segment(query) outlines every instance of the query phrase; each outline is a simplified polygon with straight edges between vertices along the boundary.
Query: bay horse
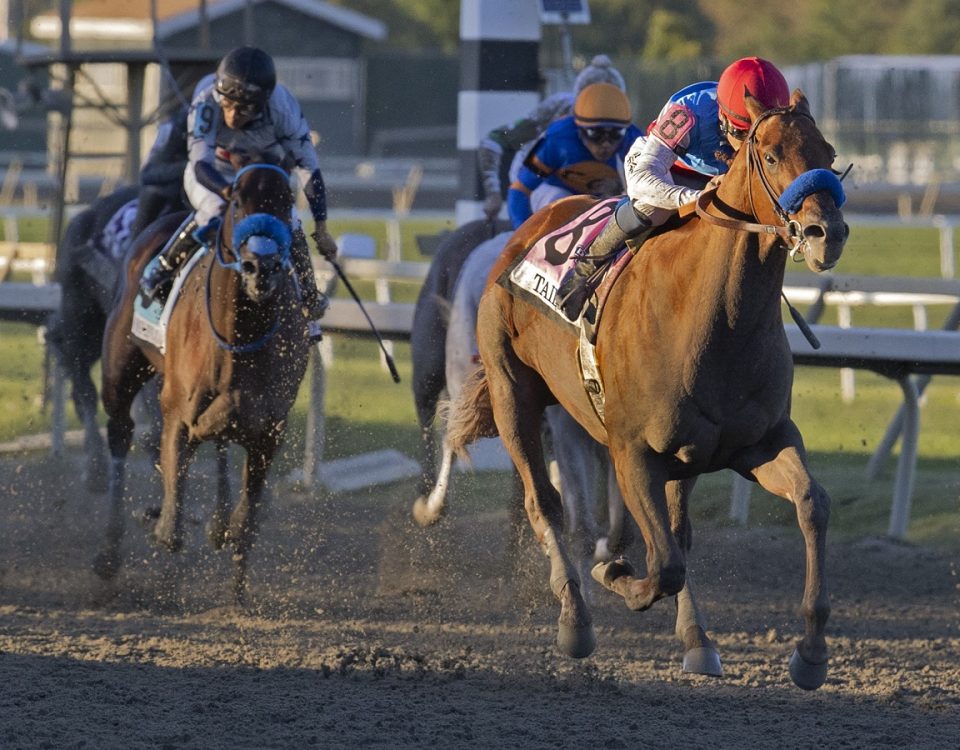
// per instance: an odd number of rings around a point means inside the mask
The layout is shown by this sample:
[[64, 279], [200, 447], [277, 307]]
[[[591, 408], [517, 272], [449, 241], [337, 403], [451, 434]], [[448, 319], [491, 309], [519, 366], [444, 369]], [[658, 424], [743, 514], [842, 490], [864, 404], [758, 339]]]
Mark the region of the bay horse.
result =
[[[160, 397], [163, 422], [160, 464], [163, 480], [163, 504], [151, 536], [162, 547], [175, 552], [183, 546], [183, 489], [189, 463], [200, 442], [213, 440], [217, 446], [217, 497], [209, 530], [210, 542], [218, 549], [229, 543], [234, 548], [233, 594], [238, 605], [245, 602], [248, 553], [254, 541], [266, 476], [284, 436], [286, 419], [306, 370], [309, 341], [290, 260], [292, 193], [287, 172], [274, 164], [258, 163], [238, 170], [213, 251], [208, 251], [190, 271], [168, 323], [164, 352], [130, 336], [133, 309], [142, 269], [185, 217], [175, 214], [144, 232], [130, 251], [118, 300], [110, 315], [103, 341], [103, 404], [108, 417], [108, 443], [111, 455], [110, 486], [110, 515], [105, 543], [94, 564], [98, 575], [112, 578], [120, 568], [126, 455], [132, 440], [131, 401], [144, 382], [156, 372], [164, 377]], [[225, 448], [228, 441], [244, 447], [245, 453], [240, 500], [231, 513]]]
[[531, 217], [516, 233], [491, 273], [478, 312], [478, 341], [483, 367], [466, 386], [451, 415], [455, 447], [460, 450], [476, 436], [500, 435], [523, 480], [528, 518], [550, 562], [550, 587], [560, 603], [557, 645], [571, 657], [587, 657], [596, 646], [591, 616], [581, 594], [581, 582], [561, 539], [562, 508], [544, 468], [539, 423], [544, 407], [557, 401], [598, 440], [608, 446], [627, 508], [639, 524], [646, 546], [646, 574], [641, 576], [626, 559], [596, 566], [592, 575], [634, 610], [645, 610], [662, 597], [678, 596], [677, 634], [688, 649], [707, 639], [686, 594], [686, 556], [693, 542], [688, 501], [698, 475], [729, 468], [794, 504], [805, 547], [805, 581], [801, 610], [806, 629], [790, 660], [789, 673], [799, 688], [817, 689], [826, 679], [828, 651], [824, 633], [830, 610], [824, 568], [830, 498], [810, 474], [801, 434], [790, 417], [793, 359], [783, 326], [780, 301], [786, 258], [801, 253], [812, 272], [826, 271], [837, 264], [849, 232], [840, 209], [844, 193], [831, 167], [836, 154], [817, 128], [802, 92], [795, 90], [787, 107], [765, 111], [751, 95], [746, 100], [753, 124], [717, 190], [700, 194], [697, 217], [647, 240], [610, 291], [596, 339], [596, 362], [605, 390], [604, 421], [598, 416], [583, 384], [577, 362], [578, 336], [570, 329], [494, 282], [520, 253], [594, 204], [581, 197], [562, 200]]

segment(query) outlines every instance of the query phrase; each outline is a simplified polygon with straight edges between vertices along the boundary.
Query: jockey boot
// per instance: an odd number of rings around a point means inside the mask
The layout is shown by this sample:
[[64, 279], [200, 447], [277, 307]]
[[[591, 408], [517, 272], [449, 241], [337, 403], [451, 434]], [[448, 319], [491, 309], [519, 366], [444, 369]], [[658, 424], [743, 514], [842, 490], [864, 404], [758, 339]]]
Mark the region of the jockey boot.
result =
[[[619, 203], [614, 212], [588, 249], [589, 255], [583, 256], [563, 279], [558, 290], [559, 305], [565, 316], [572, 321], [577, 320], [584, 306], [594, 289], [596, 280], [606, 263], [613, 259], [621, 247], [630, 239], [636, 239], [651, 226], [646, 219], [638, 215], [629, 199], [625, 199]], [[631, 248], [635, 252], [638, 246], [634, 241]]]
[[305, 235], [301, 228], [293, 231], [293, 241], [291, 247], [291, 258], [296, 274], [301, 296], [301, 302], [304, 314], [308, 319], [308, 331], [311, 342], [316, 343], [322, 339], [322, 333], [319, 321], [330, 304], [325, 294], [321, 293], [317, 287], [315, 274], [309, 255], [309, 249]]
[[201, 243], [194, 237], [194, 233], [199, 227], [193, 215], [184, 223], [159, 254], [158, 259], [149, 272], [143, 275], [140, 281], [141, 292], [146, 299], [151, 301], [158, 297], [162, 302], [169, 291], [175, 274], [180, 265], [198, 249]]

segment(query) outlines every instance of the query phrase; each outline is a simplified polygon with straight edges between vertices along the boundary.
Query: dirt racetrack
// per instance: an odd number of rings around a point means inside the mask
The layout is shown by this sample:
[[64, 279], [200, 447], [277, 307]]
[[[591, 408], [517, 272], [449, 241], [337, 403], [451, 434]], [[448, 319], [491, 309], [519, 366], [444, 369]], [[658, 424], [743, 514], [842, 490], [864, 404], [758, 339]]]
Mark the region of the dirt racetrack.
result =
[[[408, 519], [407, 485], [321, 499], [277, 487], [251, 567], [251, 606], [247, 612], [228, 606], [229, 555], [210, 552], [202, 536], [209, 502], [191, 502], [187, 550], [176, 557], [154, 552], [131, 516], [125, 548], [125, 567], [114, 590], [98, 582], [89, 569], [103, 525], [103, 500], [81, 490], [79, 455], [57, 463], [35, 457], [0, 460], [0, 748], [407, 748], [684, 748], [959, 747], [960, 734], [960, 561], [913, 546], [876, 539], [830, 544], [828, 573], [834, 610], [827, 632], [833, 658], [827, 683], [817, 692], [803, 692], [791, 684], [786, 665], [802, 626], [797, 611], [802, 584], [802, 550], [798, 532], [700, 528], [690, 569], [727, 673], [721, 678], [686, 676], [680, 670], [681, 649], [672, 634], [673, 603], [661, 601], [646, 613], [632, 613], [611, 594], [591, 589], [599, 647], [592, 657], [578, 662], [559, 655], [553, 645], [558, 608], [547, 592], [546, 561], [533, 551], [518, 560], [509, 556], [506, 511], [468, 512], [455, 506], [438, 528], [422, 531]], [[146, 505], [157, 490], [155, 477], [141, 480], [131, 512]], [[208, 483], [197, 479], [194, 496], [209, 496]]]

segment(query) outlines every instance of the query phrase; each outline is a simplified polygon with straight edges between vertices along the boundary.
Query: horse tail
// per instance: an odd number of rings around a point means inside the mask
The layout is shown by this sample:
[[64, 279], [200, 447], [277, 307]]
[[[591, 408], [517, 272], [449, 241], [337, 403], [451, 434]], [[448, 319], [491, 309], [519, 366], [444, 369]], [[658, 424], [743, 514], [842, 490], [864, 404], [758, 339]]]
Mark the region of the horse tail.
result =
[[447, 422], [446, 441], [451, 450], [461, 458], [468, 459], [466, 446], [483, 437], [496, 437], [498, 432], [493, 416], [489, 385], [484, 369], [481, 365], [469, 375], [456, 401], [451, 404]]

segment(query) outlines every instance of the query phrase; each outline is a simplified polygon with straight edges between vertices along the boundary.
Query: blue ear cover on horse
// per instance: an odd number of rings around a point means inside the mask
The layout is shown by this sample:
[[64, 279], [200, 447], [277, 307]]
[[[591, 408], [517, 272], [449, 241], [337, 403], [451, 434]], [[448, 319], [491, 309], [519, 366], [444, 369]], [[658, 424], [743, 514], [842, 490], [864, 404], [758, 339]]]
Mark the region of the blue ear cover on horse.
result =
[[[287, 252], [290, 248], [292, 241], [292, 233], [288, 226], [278, 218], [269, 214], [254, 214], [244, 218], [235, 225], [233, 233], [233, 247], [239, 248], [252, 237], [257, 236], [272, 240], [279, 248], [281, 252]], [[251, 247], [252, 252], [259, 252], [255, 247]], [[266, 246], [260, 250], [261, 254], [266, 251]]]
[[799, 175], [782, 193], [779, 200], [781, 207], [789, 214], [797, 213], [806, 197], [816, 192], [825, 191], [830, 192], [838, 209], [845, 203], [845, 194], [841, 182], [833, 172], [827, 169], [814, 169]]

